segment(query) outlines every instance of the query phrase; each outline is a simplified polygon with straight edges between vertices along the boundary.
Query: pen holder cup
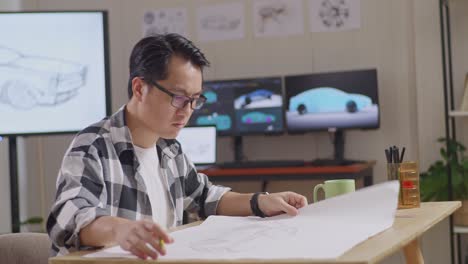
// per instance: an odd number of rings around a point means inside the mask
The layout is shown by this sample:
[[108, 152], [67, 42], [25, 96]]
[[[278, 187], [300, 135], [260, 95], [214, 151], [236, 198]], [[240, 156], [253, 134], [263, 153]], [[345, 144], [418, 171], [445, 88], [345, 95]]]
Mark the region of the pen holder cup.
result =
[[408, 161], [401, 163], [391, 163], [387, 164], [387, 180], [399, 180], [400, 185], [399, 194], [398, 205], [398, 209], [402, 209], [415, 208], [420, 207], [420, 198], [419, 175], [419, 167], [418, 162], [412, 161]]
[[397, 180], [399, 180], [399, 169], [400, 163], [387, 163], [387, 177], [388, 181]]

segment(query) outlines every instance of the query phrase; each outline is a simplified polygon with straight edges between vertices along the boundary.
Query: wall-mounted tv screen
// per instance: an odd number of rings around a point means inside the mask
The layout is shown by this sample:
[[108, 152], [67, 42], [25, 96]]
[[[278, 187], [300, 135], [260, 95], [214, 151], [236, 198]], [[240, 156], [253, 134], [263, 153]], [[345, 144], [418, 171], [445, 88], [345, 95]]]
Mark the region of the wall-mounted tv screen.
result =
[[377, 72], [374, 68], [369, 70], [359, 70], [338, 72], [320, 73], [304, 75], [288, 76], [285, 77], [285, 90], [287, 110], [286, 111], [286, 118], [287, 128], [289, 132], [304, 132], [312, 130], [345, 129], [357, 128], [364, 129], [379, 128], [379, 122], [378, 85], [377, 78]]
[[92, 11], [76, 12], [69, 11], [65, 12], [0, 12], [0, 64], [0, 135], [20, 135], [52, 133], [67, 133], [79, 131], [88, 125], [105, 117], [110, 111], [110, 99], [107, 60], [107, 13], [103, 11]]
[[203, 108], [194, 112], [190, 121], [191, 126], [215, 125], [219, 135], [267, 134], [283, 132], [284, 128], [283, 100], [282, 91], [282, 81], [281, 77], [270, 77], [266, 78], [261, 78], [215, 81], [204, 82], [204, 94], [208, 100]]

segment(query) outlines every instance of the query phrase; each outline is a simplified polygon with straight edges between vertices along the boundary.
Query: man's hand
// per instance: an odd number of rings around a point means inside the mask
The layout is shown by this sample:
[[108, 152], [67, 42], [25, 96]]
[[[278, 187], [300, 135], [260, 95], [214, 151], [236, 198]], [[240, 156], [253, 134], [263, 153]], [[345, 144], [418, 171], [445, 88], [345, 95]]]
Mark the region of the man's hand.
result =
[[[124, 221], [116, 225], [113, 229], [114, 237], [116, 241], [123, 249], [128, 251], [142, 259], [146, 259], [149, 255], [152, 259], [157, 259], [159, 255], [165, 255], [166, 251], [162, 243], [160, 245], [160, 240], [162, 240], [166, 243], [172, 243], [173, 239], [157, 224], [148, 220], [132, 221]], [[155, 250], [151, 249], [152, 246]]]
[[265, 215], [269, 216], [273, 216], [285, 213], [289, 215], [294, 216], [298, 214], [298, 209], [303, 207], [307, 205], [307, 199], [305, 196], [292, 192], [281, 192], [279, 193], [274, 193], [267, 195], [263, 195], [261, 194], [258, 198], [258, 202], [259, 208]]

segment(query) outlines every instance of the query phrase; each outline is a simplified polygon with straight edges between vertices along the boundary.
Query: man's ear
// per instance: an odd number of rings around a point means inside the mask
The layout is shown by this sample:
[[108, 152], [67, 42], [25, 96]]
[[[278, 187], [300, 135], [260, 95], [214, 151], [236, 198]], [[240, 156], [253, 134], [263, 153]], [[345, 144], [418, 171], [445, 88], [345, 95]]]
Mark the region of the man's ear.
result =
[[145, 86], [147, 86], [145, 82], [139, 77], [134, 77], [132, 80], [132, 88], [133, 96], [138, 101], [142, 101], [143, 97], [143, 96], [145, 93]]

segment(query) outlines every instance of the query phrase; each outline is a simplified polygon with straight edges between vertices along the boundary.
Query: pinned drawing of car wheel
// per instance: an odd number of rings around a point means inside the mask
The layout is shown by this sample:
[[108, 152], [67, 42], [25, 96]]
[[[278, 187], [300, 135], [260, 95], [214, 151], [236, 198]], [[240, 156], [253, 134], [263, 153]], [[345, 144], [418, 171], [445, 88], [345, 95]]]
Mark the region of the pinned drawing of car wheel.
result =
[[85, 84], [87, 68], [80, 64], [59, 59], [23, 55], [19, 52], [8, 48], [0, 47], [0, 103], [7, 104], [15, 108], [27, 110], [37, 106], [53, 106], [61, 104], [69, 100], [77, 95], [79, 88]]
[[342, 112], [355, 113], [361, 111], [367, 107], [372, 107], [372, 101], [370, 97], [359, 94], [351, 94], [332, 87], [321, 87], [307, 90], [294, 96], [290, 100], [289, 107], [290, 111], [296, 111], [300, 115], [311, 113], [338, 112]]

